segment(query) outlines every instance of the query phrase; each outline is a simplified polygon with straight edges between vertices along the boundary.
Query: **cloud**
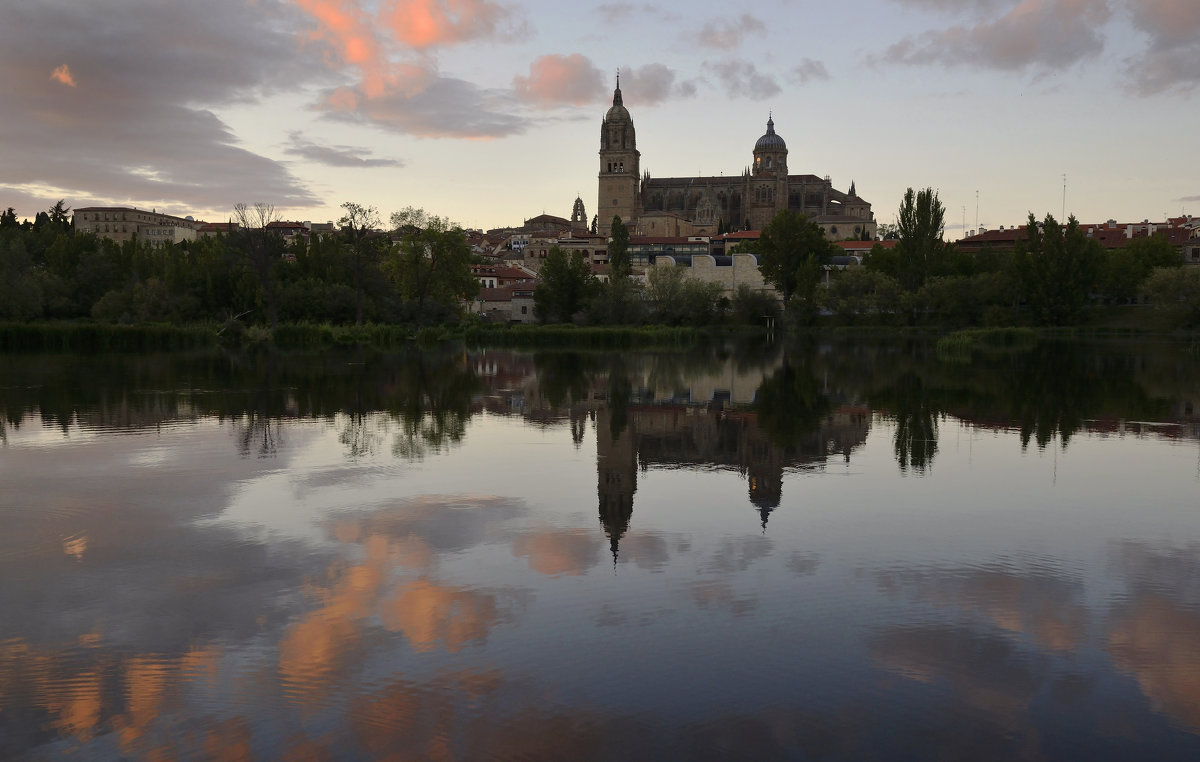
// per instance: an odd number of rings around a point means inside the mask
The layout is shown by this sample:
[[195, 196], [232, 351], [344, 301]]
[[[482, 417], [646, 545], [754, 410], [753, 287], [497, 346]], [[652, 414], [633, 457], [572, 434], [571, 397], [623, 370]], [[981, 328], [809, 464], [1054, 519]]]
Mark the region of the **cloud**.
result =
[[1111, 17], [1108, 0], [1023, 0], [999, 17], [970, 26], [956, 26], [907, 38], [890, 46], [883, 54], [881, 62], [914, 65], [963, 65], [1007, 71], [1037, 70], [1050, 71], [1061, 69], [1100, 54], [1104, 43], [1099, 30]]
[[662, 63], [651, 63], [638, 68], [625, 66], [621, 71], [623, 93], [627, 94], [639, 105], [657, 105], [673, 98], [684, 98], [693, 97], [697, 91], [695, 81], [676, 82], [676, 73]]
[[670, 19], [676, 16], [650, 3], [637, 4], [617, 2], [601, 4], [592, 10], [601, 17], [603, 23], [614, 24], [625, 23], [638, 14], [655, 16], [661, 19]]
[[382, 17], [398, 41], [418, 49], [439, 45], [465, 42], [470, 40], [494, 37], [516, 23], [516, 16], [509, 7], [484, 0], [392, 0], [382, 7]]
[[1141, 54], [1126, 60], [1126, 83], [1128, 88], [1143, 95], [1159, 93], [1173, 88], [1190, 89], [1200, 84], [1200, 17], [1193, 2], [1186, 0], [1127, 0], [1135, 26], [1149, 37], [1147, 49]]
[[1193, 0], [1126, 0], [1136, 27], [1150, 35], [1154, 45], [1172, 47], [1177, 46], [1194, 45], [1200, 41], [1200, 15]]
[[[98, 0], [81, 16], [72, 2], [53, 0], [14, 6], [0, 29], [0, 65], [6, 73], [0, 84], [6, 115], [0, 122], [0, 165], [5, 167], [5, 183], [15, 190], [41, 198], [45, 207], [62, 197], [70, 204], [81, 198], [170, 209], [179, 213], [227, 210], [237, 201], [258, 198], [286, 208], [315, 204], [317, 199], [283, 164], [241, 148], [230, 128], [210, 109], [290, 88], [318, 64], [284, 27], [291, 11], [276, 0], [217, 0], [204, 4], [165, 4], [151, 0]], [[170, 39], [186, 28], [189, 44], [159, 46], [151, 41]], [[55, 72], [54, 80], [72, 87], [47, 86], [47, 71]]]
[[952, 13], [983, 14], [991, 12], [995, 9], [1011, 2], [1011, 0], [892, 0], [897, 4], [935, 11], [941, 13]]
[[541, 56], [531, 63], [529, 77], [516, 76], [513, 81], [514, 90], [518, 98], [542, 108], [551, 108], [562, 105], [579, 106], [597, 102], [606, 94], [606, 88], [602, 74], [585, 55], [577, 54], [567, 55], [550, 54]]
[[1200, 195], [1195, 195], [1193, 196], [1186, 196], [1176, 200], [1182, 203], [1200, 202]]
[[730, 98], [744, 97], [754, 100], [760, 100], [778, 95], [781, 91], [780, 86], [772, 76], [759, 72], [752, 62], [741, 60], [730, 60], [716, 63], [706, 62], [704, 66], [716, 76]]
[[797, 65], [791, 68], [788, 73], [788, 80], [793, 84], [804, 85], [811, 81], [828, 80], [830, 76], [824, 64], [813, 59], [805, 58]]
[[307, 140], [297, 131], [291, 131], [289, 135], [289, 143], [284, 152], [312, 162], [334, 167], [364, 168], [387, 167], [402, 167], [405, 163], [395, 159], [371, 158], [372, 151], [368, 148], [342, 145], [318, 145]]
[[698, 42], [703, 46], [723, 50], [731, 50], [740, 46], [746, 35], [751, 34], [765, 35], [766, 27], [762, 21], [747, 13], [737, 18], [722, 18], [709, 21], [701, 29], [698, 36]]
[[518, 103], [511, 93], [497, 90], [486, 90], [464, 80], [432, 74], [424, 87], [412, 93], [392, 92], [373, 98], [359, 87], [344, 86], [326, 92], [315, 108], [333, 119], [368, 124], [390, 131], [419, 137], [484, 139], [502, 137], [522, 133], [529, 127], [529, 120], [517, 113]]
[[55, 68], [52, 73], [51, 78], [61, 83], [71, 87], [76, 87], [76, 83], [67, 64], [63, 64]]

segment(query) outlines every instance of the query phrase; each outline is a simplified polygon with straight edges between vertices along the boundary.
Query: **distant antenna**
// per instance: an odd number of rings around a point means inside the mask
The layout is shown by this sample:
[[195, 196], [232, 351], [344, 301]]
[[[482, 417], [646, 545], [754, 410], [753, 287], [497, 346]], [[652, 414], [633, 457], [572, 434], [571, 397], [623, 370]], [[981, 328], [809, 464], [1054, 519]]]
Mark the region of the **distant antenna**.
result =
[[976, 190], [976, 199], [975, 222], [975, 228], [977, 232], [979, 228], [979, 190]]
[[1065, 222], [1066, 217], [1065, 213], [1065, 209], [1067, 188], [1067, 176], [1065, 173], [1062, 175], [1063, 179], [1063, 191], [1062, 214], [1060, 222]]

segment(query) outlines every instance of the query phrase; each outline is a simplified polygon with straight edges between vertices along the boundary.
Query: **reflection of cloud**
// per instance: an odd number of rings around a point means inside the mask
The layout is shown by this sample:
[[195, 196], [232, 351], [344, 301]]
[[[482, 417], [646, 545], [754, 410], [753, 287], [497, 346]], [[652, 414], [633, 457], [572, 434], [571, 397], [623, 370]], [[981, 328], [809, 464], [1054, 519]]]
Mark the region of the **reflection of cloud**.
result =
[[468, 643], [484, 641], [492, 628], [502, 619], [495, 595], [465, 588], [443, 586], [423, 578], [405, 585], [393, 597], [381, 603], [379, 611], [380, 618], [389, 630], [401, 632], [415, 650], [424, 652], [442, 648], [450, 652], [460, 651]]
[[694, 602], [702, 609], [722, 609], [727, 610], [735, 616], [744, 616], [757, 608], [758, 602], [756, 598], [751, 596], [739, 596], [730, 584], [721, 582], [712, 581], [695, 583], [690, 586], [690, 592]]
[[625, 535], [621, 541], [620, 563], [632, 562], [639, 568], [655, 571], [659, 571], [668, 563], [670, 556], [670, 551], [666, 540], [662, 535], [647, 533], [635, 533]]
[[1194, 606], [1200, 606], [1200, 543], [1181, 547], [1161, 548], [1134, 541], [1124, 541], [1113, 545], [1111, 565], [1122, 576], [1130, 587], [1159, 593], [1166, 592], [1175, 600]]
[[[955, 728], [951, 735], [958, 733], [974, 737], [973, 744], [988, 749], [987, 758], [1003, 759], [1015, 757], [1014, 742], [1027, 743], [1036, 738], [1029, 711], [1030, 705], [1050, 673], [1027, 654], [1019, 652], [1008, 640], [979, 634], [963, 628], [931, 625], [885, 629], [869, 640], [872, 658], [884, 669], [919, 683], [948, 685], [953, 691], [953, 701], [984, 713], [986, 720]], [[947, 758], [982, 758], [972, 753]], [[940, 746], [950, 739], [939, 739]]]
[[809, 576], [815, 573], [820, 563], [820, 559], [817, 555], [796, 552], [791, 555], [786, 563], [787, 568], [793, 573], [798, 576]]
[[1144, 694], [1159, 708], [1194, 730], [1200, 730], [1200, 616], [1164, 598], [1152, 595], [1144, 598], [1127, 614], [1116, 621], [1111, 627], [1108, 640], [1108, 650], [1117, 668], [1134, 676]]
[[954, 569], [931, 572], [902, 569], [876, 573], [876, 581], [880, 588], [891, 594], [911, 593], [919, 600], [941, 607], [954, 607], [981, 615], [994, 626], [1007, 632], [1031, 636], [1045, 648], [1062, 651], [1075, 651], [1085, 634], [1089, 614], [1081, 602], [1082, 590], [1079, 582], [1044, 573], [1024, 573], [1005, 567], [971, 569]]
[[543, 574], [552, 576], [565, 575], [579, 575], [596, 565], [600, 557], [601, 542], [595, 532], [580, 530], [553, 530], [547, 529], [519, 535], [513, 542], [513, 555], [528, 557], [530, 567]]
[[730, 574], [747, 570], [755, 562], [769, 556], [773, 548], [773, 542], [769, 537], [761, 536], [752, 536], [747, 538], [729, 539], [722, 541], [713, 557], [707, 566], [706, 571], [722, 574]]

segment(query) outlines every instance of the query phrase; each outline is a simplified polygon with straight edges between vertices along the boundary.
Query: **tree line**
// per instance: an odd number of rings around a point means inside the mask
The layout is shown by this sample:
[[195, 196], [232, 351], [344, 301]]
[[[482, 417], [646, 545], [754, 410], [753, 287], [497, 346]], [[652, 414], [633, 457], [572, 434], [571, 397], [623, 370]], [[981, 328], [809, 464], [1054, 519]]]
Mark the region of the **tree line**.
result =
[[136, 237], [123, 242], [75, 231], [63, 201], [29, 221], [18, 223], [12, 207], [0, 214], [0, 319], [25, 321], [41, 319], [187, 323], [228, 321], [275, 326], [281, 322], [324, 322], [340, 324], [371, 322], [432, 324], [457, 321], [462, 303], [477, 294], [478, 285], [469, 268], [474, 259], [464, 231], [448, 220], [411, 207], [390, 215], [391, 228], [382, 233], [378, 210], [347, 201], [335, 233], [285, 240], [268, 225], [279, 218], [270, 204], [236, 205], [233, 216], [240, 225], [214, 236], [157, 245]]

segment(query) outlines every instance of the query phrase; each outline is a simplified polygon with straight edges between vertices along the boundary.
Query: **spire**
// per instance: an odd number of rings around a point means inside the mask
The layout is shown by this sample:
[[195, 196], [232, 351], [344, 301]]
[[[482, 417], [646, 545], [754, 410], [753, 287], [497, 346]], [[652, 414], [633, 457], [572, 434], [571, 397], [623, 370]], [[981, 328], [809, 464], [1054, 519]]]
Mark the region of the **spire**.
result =
[[614, 91], [613, 102], [614, 107], [623, 105], [621, 89], [620, 88], [620, 77], [619, 70], [618, 68], [616, 78], [616, 87]]
[[767, 124], [767, 135], [775, 135], [773, 117], [773, 112], [769, 111], [769, 116]]
[[849, 195], [852, 197], [857, 197], [856, 190], [854, 181], [852, 181], [849, 191]]

